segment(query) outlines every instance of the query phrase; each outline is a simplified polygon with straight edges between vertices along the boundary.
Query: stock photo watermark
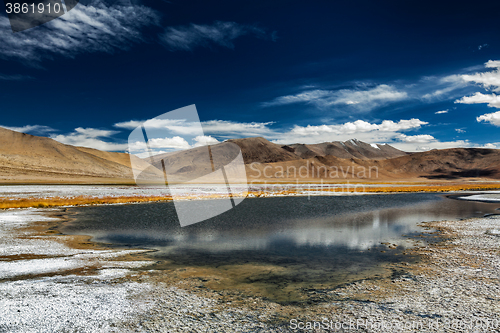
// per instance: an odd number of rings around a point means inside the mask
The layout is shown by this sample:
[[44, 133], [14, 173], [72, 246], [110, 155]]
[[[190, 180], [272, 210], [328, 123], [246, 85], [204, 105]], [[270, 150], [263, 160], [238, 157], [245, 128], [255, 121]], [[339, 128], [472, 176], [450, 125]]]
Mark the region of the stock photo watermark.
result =
[[[172, 197], [181, 226], [191, 225], [219, 215], [235, 207], [242, 202], [245, 198], [234, 194], [247, 192], [247, 180], [245, 166], [241, 150], [236, 144], [229, 142], [224, 142], [212, 147], [214, 139], [205, 135], [195, 105], [191, 105], [186, 107], [165, 113], [159, 116], [141, 123], [132, 132], [129, 136], [128, 142], [134, 179], [139, 186], [158, 186], [168, 188]], [[219, 200], [186, 200], [186, 187], [199, 186], [209, 188], [217, 187]], [[163, 147], [176, 147], [181, 151], [166, 151]]]
[[4, 0], [5, 7], [5, 11], [8, 16], [10, 23], [13, 32], [19, 32], [39, 26], [65, 14], [74, 8], [79, 2], [79, 0]]
[[468, 319], [451, 319], [445, 318], [414, 320], [395, 319], [389, 320], [374, 318], [365, 318], [351, 319], [342, 321], [325, 318], [320, 320], [307, 320], [291, 319], [289, 322], [289, 328], [293, 331], [314, 331], [318, 330], [329, 331], [361, 331], [376, 332], [397, 331], [405, 332], [414, 331], [440, 330], [467, 331], [475, 331], [486, 332], [492, 330], [498, 330], [500, 327], [500, 320], [495, 318], [473, 317]]
[[277, 179], [281, 178], [304, 179], [304, 180], [311, 179], [345, 179], [349, 177], [353, 179], [377, 179], [379, 176], [379, 170], [377, 166], [366, 167], [362, 166], [317, 166], [312, 163], [308, 160], [305, 165], [299, 166], [272, 166], [268, 165], [262, 168], [258, 167], [260, 163], [256, 162], [250, 164], [250, 168], [253, 172], [250, 176], [250, 178], [256, 178]]
[[[353, 195], [367, 193], [367, 185], [358, 181], [375, 180], [379, 178], [379, 170], [377, 166], [370, 166], [368, 167], [356, 165], [344, 166], [333, 166], [317, 165], [307, 160], [304, 165], [299, 166], [291, 165], [286, 166], [278, 165], [266, 165], [256, 162], [249, 164], [248, 184], [251, 190], [254, 189], [258, 194], [253, 193], [251, 196], [258, 196], [275, 193], [290, 194], [299, 193], [306, 196], [310, 199], [312, 195]], [[280, 180], [285, 180], [289, 183], [288, 185], [278, 186]]]

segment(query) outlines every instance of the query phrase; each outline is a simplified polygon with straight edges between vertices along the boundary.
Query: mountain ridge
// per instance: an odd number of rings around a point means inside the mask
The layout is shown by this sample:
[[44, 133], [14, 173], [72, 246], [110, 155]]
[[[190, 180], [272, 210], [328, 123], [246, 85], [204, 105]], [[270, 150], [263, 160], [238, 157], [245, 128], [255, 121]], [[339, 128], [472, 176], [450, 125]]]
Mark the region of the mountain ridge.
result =
[[[294, 181], [299, 169], [308, 175], [305, 180], [317, 181], [337, 173], [339, 179], [404, 180], [419, 180], [500, 179], [500, 150], [477, 148], [454, 148], [413, 153], [404, 152], [386, 144], [369, 144], [355, 139], [314, 144], [296, 144], [282, 145], [271, 142], [261, 137], [232, 139], [210, 146], [214, 159], [216, 168], [231, 162], [241, 149], [249, 181], [269, 178], [273, 181]], [[163, 177], [162, 160], [169, 174], [179, 175], [179, 179], [191, 173], [206, 174], [212, 172], [212, 165], [206, 155], [206, 147], [200, 147], [153, 156], [151, 165], [151, 158], [142, 159], [125, 153], [108, 152], [90, 148], [66, 145], [46, 137], [41, 137], [0, 128], [0, 183], [113, 183], [134, 184], [131, 160], [138, 171], [156, 177]], [[376, 175], [366, 175], [357, 171], [363, 170], [377, 170]]]

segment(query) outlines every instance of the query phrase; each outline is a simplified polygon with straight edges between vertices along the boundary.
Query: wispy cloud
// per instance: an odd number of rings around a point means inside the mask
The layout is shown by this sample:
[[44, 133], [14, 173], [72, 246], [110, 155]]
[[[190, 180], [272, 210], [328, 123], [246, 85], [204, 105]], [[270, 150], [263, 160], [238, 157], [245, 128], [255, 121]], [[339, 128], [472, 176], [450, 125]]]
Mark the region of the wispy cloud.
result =
[[29, 80], [33, 79], [33, 77], [26, 75], [18, 75], [20, 74], [10, 75], [0, 74], [0, 80], [11, 81], [20, 81]]
[[48, 126], [40, 125], [26, 125], [21, 127], [17, 127], [7, 126], [0, 125], [0, 127], [1, 127], [14, 131], [24, 133], [39, 134], [43, 134], [56, 131], [56, 130]]
[[[414, 81], [399, 80], [375, 85], [371, 82], [359, 82], [351, 83], [353, 88], [333, 89], [323, 84], [295, 88], [297, 93], [277, 97], [269, 101], [261, 103], [261, 107], [268, 107], [298, 104], [309, 104], [321, 110], [329, 110], [353, 112], [353, 111], [366, 112], [398, 102], [412, 100], [418, 103], [430, 104], [447, 100], [453, 100], [471, 90], [467, 80], [460, 73], [441, 76], [424, 76]], [[468, 68], [461, 72], [468, 72], [474, 69]], [[446, 112], [435, 113], [441, 114]]]
[[304, 91], [297, 94], [278, 97], [271, 101], [262, 103], [262, 107], [267, 107], [300, 103], [308, 103], [322, 109], [329, 108], [333, 106], [347, 106], [362, 111], [369, 111], [379, 106], [392, 102], [404, 100], [408, 98], [407, 92], [396, 89], [394, 86], [382, 84], [371, 88], [360, 87], [352, 89], [328, 90], [317, 89]]
[[37, 28], [17, 33], [12, 33], [8, 18], [0, 15], [0, 57], [6, 59], [15, 59], [27, 62], [38, 62], [42, 59], [60, 55], [67, 57], [73, 57], [81, 53], [101, 52], [110, 53], [120, 50], [129, 48], [132, 44], [143, 40], [141, 29], [146, 26], [159, 24], [159, 16], [153, 9], [140, 5], [128, 5], [124, 6], [118, 5], [106, 6], [103, 2], [93, 1], [89, 5], [78, 4], [75, 8], [64, 15]]
[[435, 114], [445, 114], [449, 112], [449, 110], [443, 110], [435, 112]]
[[78, 127], [74, 132], [67, 134], [56, 134], [50, 135], [50, 138], [62, 143], [77, 146], [92, 148], [107, 151], [126, 151], [129, 144], [113, 142], [114, 141], [111, 137], [120, 132], [116, 131], [96, 129], [92, 128], [84, 128]]
[[232, 49], [234, 48], [234, 40], [240, 37], [247, 35], [262, 38], [274, 39], [274, 34], [267, 34], [264, 29], [255, 25], [247, 25], [230, 22], [215, 21], [212, 25], [191, 24], [186, 26], [171, 27], [167, 27], [164, 32], [160, 36], [160, 42], [173, 52], [178, 50], [189, 51], [199, 47], [207, 47], [220, 46]]
[[[262, 123], [258, 122], [245, 123], [219, 120], [212, 120], [208, 121], [200, 122], [204, 132], [218, 135], [219, 137], [228, 138], [244, 136], [260, 136], [268, 134], [270, 130], [268, 126], [273, 124], [273, 122]], [[181, 119], [156, 119], [152, 120], [149, 120], [145, 125], [147, 129], [163, 129], [175, 134], [184, 135], [196, 133], [199, 129], [199, 123], [191, 122]], [[114, 124], [114, 127], [128, 129], [133, 129], [144, 124], [144, 121], [137, 121], [133, 120]]]
[[229, 138], [237, 136], [253, 137], [267, 135], [270, 131], [270, 126], [274, 122], [255, 122], [247, 123], [227, 121], [217, 120], [208, 121], [202, 122], [202, 126], [205, 132], [211, 134], [218, 135], [224, 138]]
[[447, 100], [451, 98], [455, 98], [460, 92], [463, 89], [468, 85], [461, 77], [461, 75], [455, 74], [450, 75], [442, 76], [430, 76], [424, 77], [419, 81], [417, 85], [418, 87], [417, 92], [421, 92], [421, 96], [420, 99], [425, 102], [431, 102], [438, 101]]

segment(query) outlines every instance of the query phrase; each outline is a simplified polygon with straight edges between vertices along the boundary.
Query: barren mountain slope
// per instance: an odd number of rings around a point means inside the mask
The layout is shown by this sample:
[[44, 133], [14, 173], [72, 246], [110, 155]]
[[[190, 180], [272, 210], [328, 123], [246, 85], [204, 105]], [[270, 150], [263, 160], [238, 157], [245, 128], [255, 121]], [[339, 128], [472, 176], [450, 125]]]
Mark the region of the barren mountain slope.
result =
[[239, 146], [242, 152], [243, 158], [246, 164], [255, 162], [266, 163], [289, 161], [301, 159], [301, 157], [288, 150], [283, 148], [282, 146], [271, 142], [261, 137], [254, 138], [234, 139], [227, 141], [234, 143]]
[[86, 177], [132, 179], [130, 164], [126, 164], [125, 154], [102, 152], [91, 149], [69, 146], [45, 137], [40, 137], [0, 128], [0, 176], [4, 179], [10, 178], [15, 179], [17, 174], [32, 178], [57, 178], [71, 178]]
[[437, 179], [455, 179], [463, 177], [475, 177], [500, 178], [500, 150], [494, 149], [468, 148], [451, 148], [453, 149], [434, 150], [412, 154], [407, 156], [381, 161], [380, 166], [382, 169], [389, 170], [393, 173], [408, 176], [416, 175], [422, 177]]

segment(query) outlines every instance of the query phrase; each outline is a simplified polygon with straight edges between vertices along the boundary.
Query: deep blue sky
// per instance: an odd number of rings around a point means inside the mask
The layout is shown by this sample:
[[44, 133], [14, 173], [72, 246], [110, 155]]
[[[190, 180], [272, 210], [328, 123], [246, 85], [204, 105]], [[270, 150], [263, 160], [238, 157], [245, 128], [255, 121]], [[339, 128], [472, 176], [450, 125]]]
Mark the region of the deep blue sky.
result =
[[500, 121], [500, 75], [498, 70], [500, 57], [500, 3], [496, 1], [476, 1], [467, 5], [449, 1], [434, 2], [416, 1], [171, 1], [84, 1], [67, 14], [42, 26], [18, 33], [11, 32], [5, 13], [0, 19], [0, 93], [2, 113], [1, 125], [38, 135], [50, 136], [62, 142], [112, 150], [123, 150], [133, 125], [115, 125], [133, 120], [145, 120], [194, 103], [203, 122], [206, 134], [218, 139], [261, 135], [277, 142], [318, 142], [357, 138], [366, 142], [389, 143], [406, 150], [420, 150], [461, 146], [484, 146], [500, 148], [498, 136]]

